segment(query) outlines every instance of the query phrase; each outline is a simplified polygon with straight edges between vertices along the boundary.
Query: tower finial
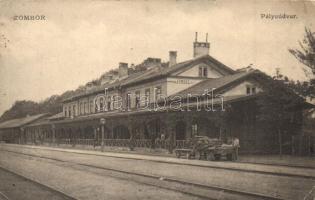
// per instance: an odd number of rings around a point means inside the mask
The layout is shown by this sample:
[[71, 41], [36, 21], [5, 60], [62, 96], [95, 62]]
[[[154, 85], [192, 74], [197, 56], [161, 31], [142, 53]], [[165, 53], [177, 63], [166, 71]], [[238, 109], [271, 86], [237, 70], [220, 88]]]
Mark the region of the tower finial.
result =
[[206, 42], [208, 42], [208, 33], [206, 33]]
[[198, 32], [195, 32], [195, 42], [197, 42]]

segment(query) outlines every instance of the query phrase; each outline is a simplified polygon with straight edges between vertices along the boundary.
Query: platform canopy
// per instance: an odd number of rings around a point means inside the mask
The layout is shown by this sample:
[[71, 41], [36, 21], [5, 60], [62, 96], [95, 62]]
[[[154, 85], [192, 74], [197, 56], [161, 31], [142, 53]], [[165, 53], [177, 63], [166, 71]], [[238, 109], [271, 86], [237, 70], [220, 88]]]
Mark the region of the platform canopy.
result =
[[35, 121], [44, 117], [48, 115], [47, 113], [43, 113], [45, 114], [40, 114], [29, 116], [27, 116], [23, 118], [19, 118], [2, 122], [1, 124], [0, 122], [0, 129], [17, 128], [22, 127]]

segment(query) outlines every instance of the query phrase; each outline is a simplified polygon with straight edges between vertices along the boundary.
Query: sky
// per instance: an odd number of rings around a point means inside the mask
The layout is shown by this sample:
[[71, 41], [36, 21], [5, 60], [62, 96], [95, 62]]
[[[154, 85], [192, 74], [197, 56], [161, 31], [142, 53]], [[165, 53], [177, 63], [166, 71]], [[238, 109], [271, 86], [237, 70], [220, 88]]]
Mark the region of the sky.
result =
[[[138, 64], [148, 57], [156, 57], [168, 62], [168, 51], [176, 50], [178, 63], [192, 58], [194, 35], [198, 32], [198, 41], [204, 41], [207, 32], [210, 45], [210, 55], [233, 69], [241, 68], [253, 63], [253, 67], [271, 75], [275, 74], [275, 69], [280, 68], [281, 73], [295, 80], [308, 80], [304, 72], [305, 66], [299, 62], [288, 52], [288, 48], [298, 48], [298, 41], [303, 39], [305, 26], [315, 31], [315, 2], [307, 1], [216, 1], [212, 0], [196, 1], [159, 1], [155, 0], [139, 1], [103, 1], [71, 0], [65, 1], [57, 0], [47, 1], [27, 0], [22, 2], [11, 0], [0, 0], [0, 115], [11, 107], [16, 100], [26, 100], [41, 101], [52, 95], [75, 89], [89, 81], [97, 78], [106, 71], [118, 67], [118, 62], [124, 62]], [[23, 15], [45, 15], [45, 20], [34, 21], [20, 20], [14, 20], [14, 16]], [[261, 18], [262, 14], [279, 15], [279, 14], [296, 15], [294, 19], [271, 19]]]

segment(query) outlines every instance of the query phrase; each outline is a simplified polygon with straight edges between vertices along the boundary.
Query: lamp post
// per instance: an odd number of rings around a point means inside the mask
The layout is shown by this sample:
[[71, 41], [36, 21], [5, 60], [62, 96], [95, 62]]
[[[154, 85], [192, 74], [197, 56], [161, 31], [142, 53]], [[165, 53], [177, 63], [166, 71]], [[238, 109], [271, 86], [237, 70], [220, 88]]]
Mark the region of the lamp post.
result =
[[55, 124], [52, 124], [52, 140], [53, 146], [55, 143], [55, 128], [56, 128]]
[[24, 128], [22, 127], [21, 126], [20, 131], [21, 133], [19, 139], [19, 144], [20, 144], [24, 141], [23, 137], [24, 139]]
[[101, 118], [100, 120], [101, 126], [101, 138], [102, 136], [101, 141], [101, 150], [103, 153], [104, 149], [104, 126], [106, 122], [106, 119], [105, 118]]

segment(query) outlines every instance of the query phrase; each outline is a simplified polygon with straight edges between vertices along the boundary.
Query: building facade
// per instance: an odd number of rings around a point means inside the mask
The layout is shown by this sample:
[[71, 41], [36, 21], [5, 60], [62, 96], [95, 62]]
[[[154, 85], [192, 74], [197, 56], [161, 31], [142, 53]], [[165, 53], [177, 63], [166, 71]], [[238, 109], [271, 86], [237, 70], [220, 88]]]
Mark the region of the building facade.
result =
[[[76, 95], [63, 101], [63, 112], [53, 116], [39, 119], [29, 124], [21, 125], [18, 142], [23, 143], [44, 143], [49, 142], [59, 144], [84, 144], [97, 146], [101, 145], [120, 146], [129, 146], [133, 148], [160, 148], [171, 149], [186, 147], [189, 143], [189, 139], [196, 135], [203, 135], [208, 137], [225, 139], [234, 136], [240, 138], [241, 152], [260, 153], [274, 153], [278, 151], [278, 138], [277, 134], [264, 129], [264, 125], [257, 120], [258, 110], [256, 100], [264, 90], [264, 82], [268, 80], [262, 72], [248, 68], [235, 71], [209, 55], [211, 45], [207, 42], [198, 42], [196, 37], [193, 46], [193, 58], [183, 62], [177, 63], [177, 52], [170, 50], [168, 63], [162, 64], [160, 59], [148, 58], [144, 63], [144, 70], [131, 73], [133, 66], [129, 67], [127, 63], [119, 63], [119, 67], [110, 74], [104, 77], [100, 85], [90, 87]], [[292, 130], [287, 139], [296, 134], [298, 130]], [[0, 123], [0, 131], [4, 132]]]

